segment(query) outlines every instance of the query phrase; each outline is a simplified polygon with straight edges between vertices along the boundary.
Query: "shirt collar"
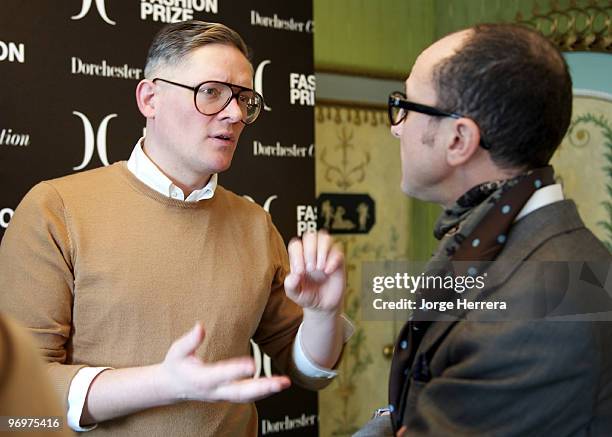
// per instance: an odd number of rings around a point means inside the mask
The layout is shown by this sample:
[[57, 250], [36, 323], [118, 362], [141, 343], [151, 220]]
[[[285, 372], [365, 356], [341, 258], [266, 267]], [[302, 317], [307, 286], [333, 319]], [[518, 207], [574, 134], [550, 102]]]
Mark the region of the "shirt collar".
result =
[[515, 222], [532, 212], [540, 208], [552, 203], [563, 200], [564, 196], [561, 184], [554, 184], [545, 186], [535, 191], [525, 204], [514, 220]]
[[142, 147], [144, 136], [138, 140], [127, 163], [128, 169], [142, 182], [154, 190], [168, 197], [189, 202], [195, 202], [212, 198], [217, 187], [218, 174], [213, 174], [206, 185], [202, 188], [194, 191], [185, 199], [184, 192], [171, 181], [155, 164], [145, 153]]

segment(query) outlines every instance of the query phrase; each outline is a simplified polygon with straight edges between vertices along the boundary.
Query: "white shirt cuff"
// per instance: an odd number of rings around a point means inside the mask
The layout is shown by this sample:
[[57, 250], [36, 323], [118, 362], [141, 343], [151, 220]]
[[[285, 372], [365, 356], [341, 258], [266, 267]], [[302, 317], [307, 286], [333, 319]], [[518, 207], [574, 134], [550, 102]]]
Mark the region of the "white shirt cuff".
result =
[[80, 422], [86, 398], [91, 384], [97, 375], [103, 371], [112, 368], [108, 367], [86, 367], [79, 370], [71, 382], [68, 395], [68, 403], [67, 422], [69, 427], [75, 431], [89, 431], [94, 429], [97, 425], [93, 425], [85, 427], [80, 426]]
[[[303, 347], [301, 339], [303, 322], [299, 327], [293, 346], [293, 359], [297, 369], [303, 374], [308, 377], [315, 378], [320, 378], [331, 379], [337, 376], [337, 371], [321, 367], [314, 363], [312, 359], [308, 357]], [[351, 321], [343, 314], [341, 315], [343, 322], [343, 343], [347, 342], [353, 334], [355, 329]]]

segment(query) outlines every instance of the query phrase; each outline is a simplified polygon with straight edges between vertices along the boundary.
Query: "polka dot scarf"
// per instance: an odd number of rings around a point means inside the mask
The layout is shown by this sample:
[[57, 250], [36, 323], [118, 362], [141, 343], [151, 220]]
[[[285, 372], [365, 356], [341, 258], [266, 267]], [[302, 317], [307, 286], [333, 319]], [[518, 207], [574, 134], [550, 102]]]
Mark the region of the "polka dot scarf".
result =
[[474, 187], [461, 196], [453, 206], [445, 210], [439, 218], [434, 229], [434, 234], [437, 239], [442, 240], [439, 249], [434, 257], [439, 261], [445, 258], [454, 261], [492, 261], [503, 248], [508, 236], [509, 231], [515, 218], [533, 193], [540, 188], [554, 183], [554, 172], [552, 166], [547, 166], [531, 170], [511, 179], [493, 182], [488, 182]]

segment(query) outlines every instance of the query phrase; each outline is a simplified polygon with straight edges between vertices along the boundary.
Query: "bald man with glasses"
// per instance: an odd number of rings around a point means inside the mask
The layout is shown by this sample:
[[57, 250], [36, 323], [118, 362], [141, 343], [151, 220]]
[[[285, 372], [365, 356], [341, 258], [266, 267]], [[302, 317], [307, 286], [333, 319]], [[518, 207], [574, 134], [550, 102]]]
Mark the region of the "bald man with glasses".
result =
[[[432, 231], [439, 243], [423, 274], [428, 279], [481, 280], [483, 285], [470, 289], [460, 288], [458, 281], [448, 286], [424, 285], [414, 292], [416, 307], [398, 334], [389, 373], [388, 406], [380, 410], [354, 437], [525, 436], [610, 436], [612, 431], [612, 328], [608, 311], [610, 286], [604, 286], [611, 259], [608, 249], [586, 228], [572, 199], [566, 199], [549, 163], [570, 125], [572, 109], [572, 83], [567, 64], [559, 50], [538, 31], [514, 24], [481, 24], [446, 36], [426, 48], [417, 58], [403, 90], [392, 93], [387, 101], [391, 134], [398, 139], [402, 173], [400, 188], [406, 195], [444, 207]], [[587, 261], [598, 272], [590, 278], [570, 272], [569, 266], [585, 266]]]
[[[229, 168], [242, 130], [257, 120], [264, 98], [253, 90], [253, 71], [243, 39], [234, 31], [220, 24], [191, 21], [165, 26], [154, 39], [146, 62], [145, 77], [136, 88], [137, 106], [146, 119], [146, 136], [138, 141], [128, 161], [39, 184], [28, 193], [17, 210], [0, 248], [1, 307], [21, 320], [36, 335], [55, 386], [65, 404], [69, 426], [96, 435], [256, 436], [257, 416], [253, 401], [286, 389], [292, 382], [314, 390], [330, 383], [349, 327], [341, 316], [345, 279], [343, 255], [326, 233], [310, 233], [290, 243], [288, 251], [265, 210], [217, 184], [217, 175]], [[252, 338], [286, 375], [253, 379], [254, 363], [249, 355]]]

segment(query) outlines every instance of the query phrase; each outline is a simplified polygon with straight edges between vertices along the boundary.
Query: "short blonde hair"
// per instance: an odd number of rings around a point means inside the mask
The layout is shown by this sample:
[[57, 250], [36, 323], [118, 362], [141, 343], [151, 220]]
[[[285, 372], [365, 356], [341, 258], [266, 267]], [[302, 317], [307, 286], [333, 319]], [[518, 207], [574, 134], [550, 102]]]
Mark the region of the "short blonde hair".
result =
[[235, 47], [249, 59], [249, 51], [244, 41], [236, 31], [220, 23], [212, 23], [196, 20], [190, 20], [183, 22], [170, 24], [163, 27], [155, 36], [149, 49], [144, 69], [145, 77], [151, 79], [152, 73], [162, 66], [168, 65], [173, 66], [178, 65], [190, 53], [194, 50], [209, 44], [225, 44]]

